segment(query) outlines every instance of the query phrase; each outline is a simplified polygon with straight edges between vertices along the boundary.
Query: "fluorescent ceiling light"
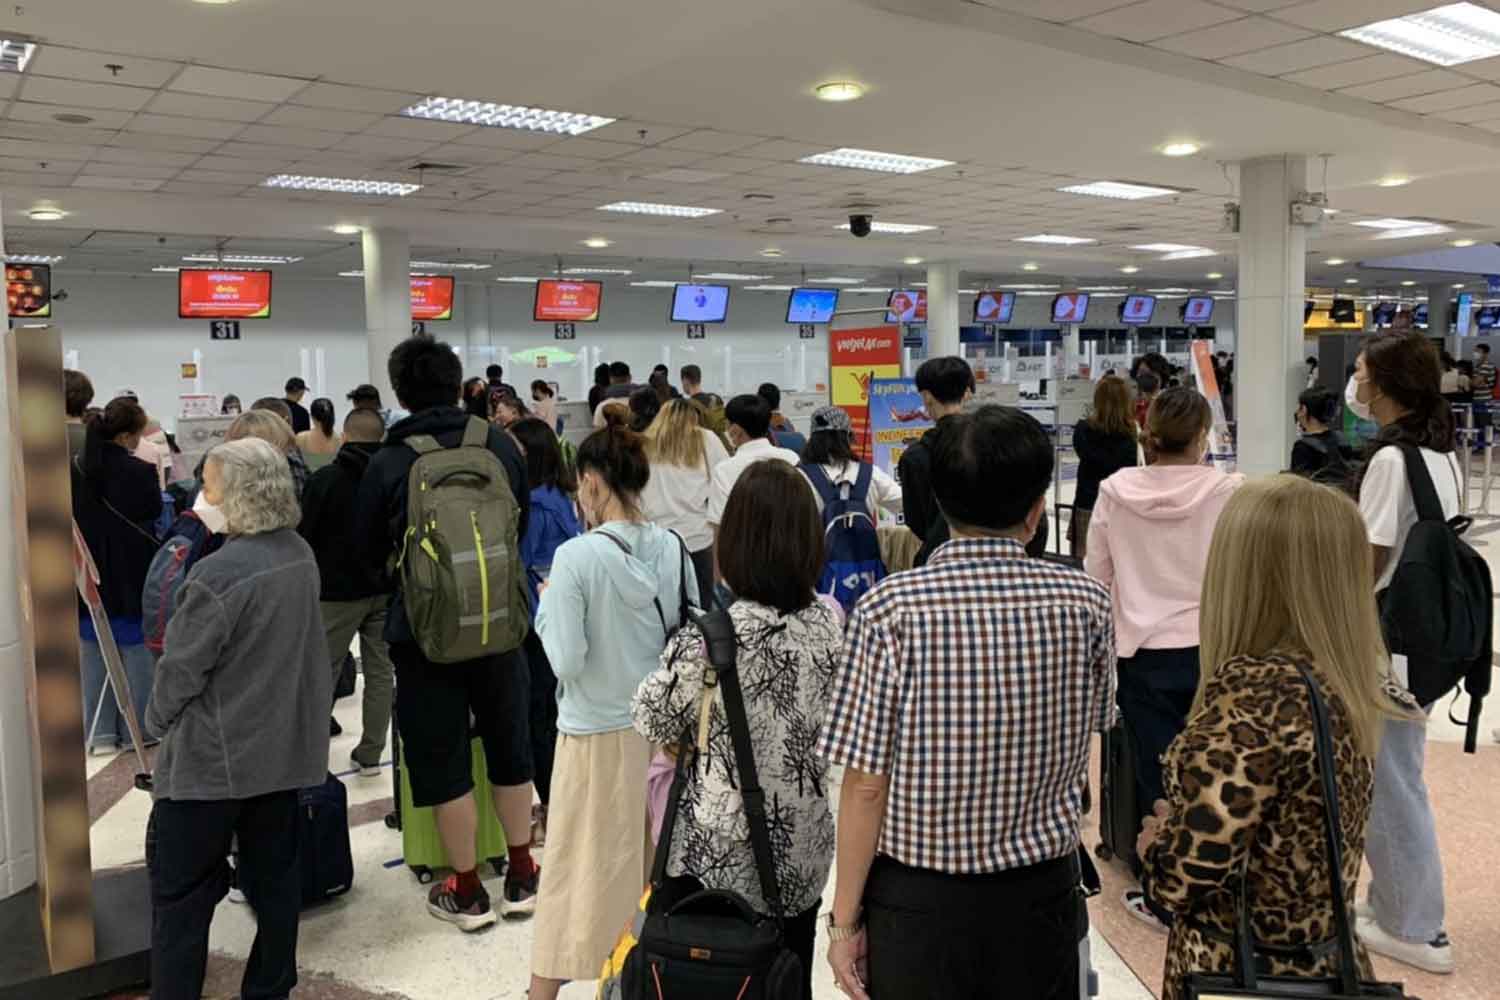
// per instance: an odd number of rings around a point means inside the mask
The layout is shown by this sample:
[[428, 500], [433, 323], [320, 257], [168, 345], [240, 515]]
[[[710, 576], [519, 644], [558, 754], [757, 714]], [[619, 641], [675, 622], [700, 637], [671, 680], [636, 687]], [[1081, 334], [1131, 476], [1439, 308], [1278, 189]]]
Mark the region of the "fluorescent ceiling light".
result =
[[629, 269], [589, 267], [571, 267], [563, 269], [562, 273], [566, 275], [630, 275], [634, 272]]
[[1138, 266], [1130, 265], [1119, 267], [1119, 272], [1127, 274], [1133, 274], [1138, 273], [1140, 269]]
[[1082, 245], [1096, 243], [1095, 239], [1051, 234], [1039, 234], [1013, 240], [1017, 242], [1052, 245], [1069, 246]]
[[1192, 259], [1216, 256], [1217, 252], [1207, 248], [1195, 248], [1193, 249], [1177, 251], [1165, 254], [1161, 259], [1164, 261], [1171, 261]]
[[47, 206], [38, 206], [28, 211], [28, 217], [34, 221], [58, 221], [66, 217], [67, 213], [55, 207]]
[[1068, 186], [1058, 189], [1060, 192], [1114, 199], [1129, 200], [1140, 200], [1181, 193], [1176, 189], [1113, 181], [1097, 181], [1089, 183]]
[[911, 256], [903, 259], [903, 264], [910, 266], [916, 266], [924, 263], [924, 258], [917, 256]]
[[767, 258], [779, 258], [784, 256], [784, 251], [779, 248], [769, 247], [760, 251], [760, 256]]
[[844, 289], [846, 291], [853, 294], [888, 294], [894, 290], [888, 287], [861, 286]]
[[1380, 240], [1399, 239], [1439, 235], [1446, 233], [1451, 230], [1448, 226], [1436, 223], [1422, 223], [1410, 228], [1383, 231], [1375, 238]]
[[404, 197], [421, 189], [423, 185], [414, 183], [360, 179], [284, 174], [279, 174], [267, 178], [261, 186], [280, 189], [314, 191], [370, 196], [389, 196]]
[[1328, 266], [1339, 266], [1345, 264], [1346, 260], [1342, 258], [1335, 258], [1326, 259], [1323, 263]]
[[1171, 243], [1152, 243], [1154, 244], [1135, 245], [1130, 248], [1134, 250], [1157, 253], [1173, 253], [1201, 249], [1195, 246]]
[[721, 213], [722, 209], [630, 201], [621, 201], [599, 206], [596, 210], [623, 213], [685, 218], [700, 218]]
[[633, 287], [645, 287], [656, 288], [675, 287], [679, 282], [663, 280], [643, 280], [641, 281], [634, 281], [629, 284]]
[[857, 285], [862, 283], [863, 279], [848, 277], [839, 277], [818, 277], [805, 279], [809, 282], [807, 283], [820, 284]]
[[495, 279], [497, 282], [506, 283], [534, 284], [543, 279], [535, 277], [517, 276], [502, 276]]
[[1467, 248], [1476, 245], [1476, 240], [1466, 238], [1453, 240], [1450, 245], [1456, 248]]
[[596, 236], [580, 241], [581, 245], [594, 249], [602, 249], [613, 245], [613, 241], [601, 236]]
[[1413, 280], [1403, 280], [1400, 284], [1404, 287], [1411, 287], [1416, 286], [1417, 282]]
[[1041, 283], [1007, 283], [989, 286], [993, 289], [998, 290], [1038, 290], [1059, 289], [1061, 286], [1057, 284]]
[[299, 262], [305, 259], [299, 256], [219, 254], [200, 254], [196, 255], [186, 255], [181, 258], [184, 262], [195, 263], [205, 263], [219, 265], [281, 265]]
[[953, 165], [953, 161], [851, 148], [838, 149], [801, 158], [799, 162], [807, 164], [901, 174], [910, 174]]
[[1083, 286], [1077, 289], [1081, 292], [1088, 292], [1099, 293], [1129, 291], [1130, 286], [1101, 285], [1099, 286]]
[[1205, 275], [1207, 280], [1219, 280], [1223, 278], [1223, 274], [1219, 272], [1211, 272]]
[[1380, 230], [1404, 230], [1435, 224], [1427, 220], [1388, 217], [1384, 218], [1356, 221], [1352, 224], [1356, 226]]
[[36, 49], [35, 43], [0, 38], [0, 71], [5, 71], [19, 73], [24, 72]]
[[1034, 272], [1040, 270], [1040, 265], [1033, 262], [1027, 262], [1022, 265], [1022, 270], [1028, 272]]
[[564, 135], [576, 136], [612, 123], [617, 119], [592, 115], [454, 98], [430, 97], [402, 110], [401, 114], [406, 117]]
[[362, 227], [354, 224], [337, 224], [329, 228], [336, 234], [348, 236], [353, 235], [357, 235], [362, 233]]
[[[929, 225], [871, 221], [871, 231], [878, 234], [907, 235], [934, 230], [937, 226]], [[847, 231], [851, 228], [847, 222], [836, 227], [839, 230]]]
[[152, 267], [151, 271], [155, 273], [178, 273], [181, 269], [175, 266], [169, 266], [159, 265]]
[[1168, 143], [1159, 150], [1164, 155], [1168, 157], [1183, 157], [1195, 155], [1201, 148], [1200, 144], [1189, 141]]
[[1406, 186], [1411, 183], [1411, 178], [1403, 175], [1391, 175], [1382, 178], [1377, 181], [1377, 186], [1384, 188], [1394, 188]]
[[750, 291], [776, 291], [776, 292], [793, 290], [795, 286], [779, 284], [760, 284], [748, 286], [743, 290]]
[[1344, 37], [1446, 67], [1500, 55], [1500, 13], [1467, 2], [1447, 5], [1397, 18], [1380, 21], [1339, 32]]
[[415, 261], [410, 261], [410, 267], [437, 270], [465, 270], [474, 271], [488, 269], [493, 265], [487, 263], [469, 262], [416, 261]]
[[770, 276], [723, 272], [708, 272], [692, 275], [694, 281], [703, 280], [736, 281], [766, 281]]
[[362, 270], [340, 271], [337, 276], [349, 278], [363, 278], [366, 273]]
[[863, 96], [865, 92], [863, 85], [853, 81], [836, 81], [820, 84], [815, 89], [815, 94], [818, 99], [828, 102], [846, 102], [856, 100]]
[[7, 263], [22, 264], [49, 265], [57, 263], [66, 258], [62, 255], [20, 254], [7, 254], [5, 258]]

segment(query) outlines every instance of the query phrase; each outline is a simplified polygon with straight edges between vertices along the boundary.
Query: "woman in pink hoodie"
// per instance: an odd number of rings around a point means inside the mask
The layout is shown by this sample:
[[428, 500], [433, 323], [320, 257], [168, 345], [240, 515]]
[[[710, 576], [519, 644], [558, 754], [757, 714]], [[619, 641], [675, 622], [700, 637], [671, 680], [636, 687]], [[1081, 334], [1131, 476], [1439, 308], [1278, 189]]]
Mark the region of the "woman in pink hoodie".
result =
[[[1219, 514], [1244, 476], [1225, 474], [1203, 463], [1213, 416], [1205, 398], [1192, 388], [1169, 388], [1153, 400], [1146, 420], [1145, 449], [1152, 464], [1118, 471], [1102, 483], [1089, 526], [1085, 570], [1111, 588], [1119, 670], [1118, 703], [1136, 750], [1136, 778], [1140, 808], [1148, 814], [1163, 795], [1161, 756], [1184, 727], [1199, 684], [1199, 617], [1200, 595], [1211, 540]], [[1134, 914], [1150, 920], [1139, 889], [1126, 892], [1125, 904]]]

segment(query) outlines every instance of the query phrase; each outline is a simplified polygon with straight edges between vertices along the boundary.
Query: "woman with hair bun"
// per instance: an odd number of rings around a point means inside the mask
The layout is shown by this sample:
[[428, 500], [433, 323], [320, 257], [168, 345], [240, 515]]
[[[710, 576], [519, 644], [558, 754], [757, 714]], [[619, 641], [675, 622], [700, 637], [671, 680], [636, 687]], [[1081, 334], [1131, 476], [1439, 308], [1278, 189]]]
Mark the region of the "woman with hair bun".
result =
[[[319, 397], [313, 401], [310, 410], [311, 429], [295, 434], [295, 441], [298, 448], [306, 455], [324, 456], [330, 460], [338, 451], [342, 444], [341, 435], [335, 430], [335, 410], [331, 399]], [[314, 463], [319, 467], [327, 462]]]
[[531, 1000], [554, 1000], [564, 981], [592, 979], [639, 899], [650, 865], [646, 788], [652, 745], [634, 731], [630, 704], [639, 684], [656, 669], [669, 636], [683, 621], [698, 584], [687, 549], [678, 535], [645, 521], [640, 499], [651, 472], [643, 438], [624, 426], [624, 414], [606, 408], [606, 427], [587, 438], [577, 450], [578, 501], [590, 531], [561, 545], [554, 555], [550, 577], [542, 590], [535, 626], [558, 680], [558, 732], [548, 819], [548, 864], [538, 899], [530, 994]]

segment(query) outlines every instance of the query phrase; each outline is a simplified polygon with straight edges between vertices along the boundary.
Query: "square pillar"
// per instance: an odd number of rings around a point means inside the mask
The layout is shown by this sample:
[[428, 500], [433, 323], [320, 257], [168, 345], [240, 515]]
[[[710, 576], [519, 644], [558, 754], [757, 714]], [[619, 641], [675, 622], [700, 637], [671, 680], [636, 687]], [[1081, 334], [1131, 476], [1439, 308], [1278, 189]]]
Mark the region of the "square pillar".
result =
[[943, 261], [930, 264], [927, 271], [927, 357], [932, 358], [946, 356], [960, 356], [958, 291], [960, 271], [957, 262]]
[[365, 229], [362, 238], [369, 382], [380, 390], [383, 406], [394, 409], [400, 405], [389, 382], [387, 363], [391, 350], [411, 335], [410, 258], [410, 239], [405, 232], [389, 229]]

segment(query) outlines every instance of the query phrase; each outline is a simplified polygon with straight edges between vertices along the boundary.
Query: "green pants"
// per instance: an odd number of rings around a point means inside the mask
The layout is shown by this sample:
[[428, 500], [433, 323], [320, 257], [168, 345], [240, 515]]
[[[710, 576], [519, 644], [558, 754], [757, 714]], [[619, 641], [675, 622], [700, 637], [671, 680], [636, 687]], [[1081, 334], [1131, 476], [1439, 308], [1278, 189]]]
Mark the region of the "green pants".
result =
[[352, 601], [321, 602], [321, 611], [325, 627], [332, 673], [336, 681], [344, 659], [356, 634], [360, 637], [360, 670], [364, 674], [362, 736], [351, 756], [358, 764], [377, 766], [385, 749], [391, 721], [393, 690], [393, 668], [383, 634], [389, 597], [384, 594]]

